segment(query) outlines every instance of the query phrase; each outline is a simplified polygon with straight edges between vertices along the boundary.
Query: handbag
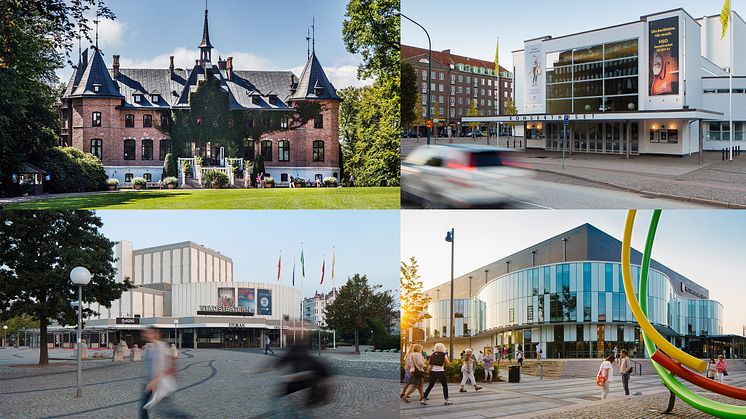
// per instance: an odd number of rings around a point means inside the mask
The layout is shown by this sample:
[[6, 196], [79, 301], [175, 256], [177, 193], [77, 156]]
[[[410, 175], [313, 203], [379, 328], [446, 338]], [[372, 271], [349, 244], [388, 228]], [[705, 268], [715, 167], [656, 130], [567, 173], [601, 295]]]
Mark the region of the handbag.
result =
[[424, 376], [424, 371], [421, 370], [417, 368], [415, 368], [414, 372], [411, 373], [412, 377], [417, 378], [423, 378]]
[[603, 387], [606, 382], [608, 378], [608, 377], [599, 372], [598, 376], [597, 374], [596, 384], [599, 386]]
[[724, 376], [728, 376], [728, 374], [727, 370], [724, 370], [723, 373]]
[[176, 381], [173, 376], [168, 375], [161, 378], [156, 385], [156, 389], [152, 395], [150, 401], [146, 403], [143, 407], [144, 409], [148, 410], [155, 406], [158, 402], [164, 398], [169, 396], [175, 392], [177, 388]]

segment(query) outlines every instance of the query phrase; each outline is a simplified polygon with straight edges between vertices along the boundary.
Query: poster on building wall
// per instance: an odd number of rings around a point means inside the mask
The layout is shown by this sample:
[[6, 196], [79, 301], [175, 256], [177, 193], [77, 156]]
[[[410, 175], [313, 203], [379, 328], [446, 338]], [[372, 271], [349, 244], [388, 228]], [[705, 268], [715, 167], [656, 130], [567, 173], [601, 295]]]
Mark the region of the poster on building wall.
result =
[[533, 45], [527, 45], [525, 51], [525, 70], [527, 73], [527, 77], [525, 85], [525, 105], [543, 105], [544, 99], [543, 91], [545, 84], [545, 59], [541, 42]]
[[231, 307], [235, 306], [235, 301], [234, 288], [218, 288], [218, 307]]
[[257, 293], [258, 307], [259, 311], [258, 314], [263, 315], [272, 315], [272, 309], [271, 290], [265, 289], [257, 289]]
[[650, 81], [649, 96], [679, 95], [679, 17], [674, 17], [649, 21], [649, 77]]
[[238, 307], [247, 308], [250, 312], [255, 312], [255, 293], [253, 288], [238, 288]]

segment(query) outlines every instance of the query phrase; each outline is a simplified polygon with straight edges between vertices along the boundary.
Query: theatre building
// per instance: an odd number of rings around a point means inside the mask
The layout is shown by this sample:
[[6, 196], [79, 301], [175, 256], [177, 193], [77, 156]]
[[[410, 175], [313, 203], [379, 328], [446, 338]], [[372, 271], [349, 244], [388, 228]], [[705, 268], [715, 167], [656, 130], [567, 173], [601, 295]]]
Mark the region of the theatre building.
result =
[[[627, 303], [622, 281], [620, 257], [621, 242], [591, 225], [585, 224], [455, 278], [454, 287], [454, 354], [468, 347], [478, 350], [505, 348], [514, 353], [520, 346], [528, 358], [535, 358], [537, 345], [542, 344], [542, 358], [599, 358], [607, 356], [616, 347], [620, 350], [625, 348], [634, 356], [645, 357], [639, 327]], [[686, 352], [701, 358], [725, 354], [728, 358], [743, 357], [746, 340], [743, 336], [723, 335], [723, 305], [709, 298], [708, 289], [652, 259], [649, 272], [648, 318], [655, 328], [672, 343]], [[427, 310], [431, 317], [423, 322], [412, 338], [431, 348], [437, 341], [449, 345], [450, 283], [446, 282], [425, 292], [432, 299]], [[637, 293], [642, 254], [633, 249], [631, 256], [633, 284]]]
[[[465, 117], [464, 122], [514, 123], [515, 135], [525, 137], [527, 147], [550, 150], [566, 149], [573, 152], [633, 155], [639, 154], [686, 155], [704, 150], [720, 150], [728, 145], [732, 134], [734, 145], [743, 145], [746, 135], [746, 54], [743, 47], [746, 43], [746, 23], [736, 12], [723, 40], [719, 15], [694, 18], [682, 8], [644, 16], [635, 21], [569, 35], [540, 37], [524, 41], [524, 48], [513, 52], [514, 92], [517, 115], [485, 117]], [[729, 76], [733, 70], [732, 105], [734, 126], [731, 133], [729, 106]], [[733, 29], [734, 59], [732, 63], [729, 38]]]
[[[260, 348], [266, 335], [270, 337], [273, 346], [279, 345], [279, 338], [282, 332], [286, 344], [292, 343], [294, 332], [297, 340], [301, 335], [300, 292], [296, 288], [278, 284], [277, 280], [268, 282], [235, 280], [233, 274], [233, 262], [231, 258], [216, 251], [192, 242], [184, 242], [133, 250], [131, 242], [121, 241], [114, 246], [117, 263], [117, 280], [131, 279], [137, 287], [126, 292], [108, 308], [97, 304], [89, 306], [100, 314], [85, 320], [83, 338], [90, 342], [93, 348], [113, 345], [124, 339], [129, 347], [140, 342], [140, 329], [151, 326], [160, 327], [164, 342], [177, 343], [184, 348]], [[50, 346], [61, 347], [73, 345], [75, 332], [72, 328], [50, 327], [48, 339]], [[303, 327], [307, 333], [312, 323], [306, 323]]]

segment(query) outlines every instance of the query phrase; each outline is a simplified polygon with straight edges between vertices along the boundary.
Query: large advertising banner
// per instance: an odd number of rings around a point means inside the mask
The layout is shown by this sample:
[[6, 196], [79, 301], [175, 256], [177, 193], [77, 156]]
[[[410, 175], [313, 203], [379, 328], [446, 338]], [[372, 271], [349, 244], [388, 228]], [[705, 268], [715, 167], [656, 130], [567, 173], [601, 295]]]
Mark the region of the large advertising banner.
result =
[[255, 293], [253, 288], [238, 288], [238, 307], [247, 308], [250, 312], [255, 312]]
[[218, 288], [218, 307], [235, 307], [235, 288]]
[[649, 22], [649, 73], [650, 81], [649, 96], [672, 95], [679, 95], [679, 17], [672, 17]]
[[525, 85], [525, 105], [544, 105], [544, 97], [543, 90], [545, 86], [545, 56], [541, 43], [536, 44], [527, 45], [525, 52], [525, 69], [528, 73]]
[[271, 315], [272, 309], [271, 290], [265, 289], [257, 289], [258, 310], [258, 314], [263, 315]]

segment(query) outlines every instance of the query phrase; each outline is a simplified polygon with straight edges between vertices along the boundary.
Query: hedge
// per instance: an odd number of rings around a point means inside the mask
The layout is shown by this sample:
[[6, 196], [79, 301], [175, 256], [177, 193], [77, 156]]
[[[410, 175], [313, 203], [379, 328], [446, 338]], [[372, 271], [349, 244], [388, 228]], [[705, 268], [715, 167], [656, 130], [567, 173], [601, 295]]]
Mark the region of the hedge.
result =
[[46, 151], [39, 162], [38, 166], [43, 169], [50, 175], [51, 179], [49, 190], [53, 193], [62, 193], [96, 191], [108, 189], [107, 184], [107, 176], [100, 160], [95, 156], [72, 147], [55, 147]]

